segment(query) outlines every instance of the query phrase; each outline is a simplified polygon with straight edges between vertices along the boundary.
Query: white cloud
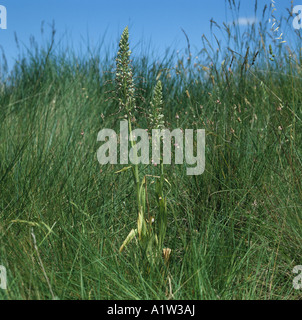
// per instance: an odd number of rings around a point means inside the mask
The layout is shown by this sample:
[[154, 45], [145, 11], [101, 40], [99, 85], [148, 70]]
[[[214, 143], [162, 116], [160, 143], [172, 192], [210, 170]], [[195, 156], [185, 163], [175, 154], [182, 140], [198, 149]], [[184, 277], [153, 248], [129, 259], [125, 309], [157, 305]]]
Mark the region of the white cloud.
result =
[[257, 18], [255, 17], [241, 17], [236, 21], [235, 22], [235, 23], [241, 26], [246, 26], [250, 24], [250, 25], [257, 22]]

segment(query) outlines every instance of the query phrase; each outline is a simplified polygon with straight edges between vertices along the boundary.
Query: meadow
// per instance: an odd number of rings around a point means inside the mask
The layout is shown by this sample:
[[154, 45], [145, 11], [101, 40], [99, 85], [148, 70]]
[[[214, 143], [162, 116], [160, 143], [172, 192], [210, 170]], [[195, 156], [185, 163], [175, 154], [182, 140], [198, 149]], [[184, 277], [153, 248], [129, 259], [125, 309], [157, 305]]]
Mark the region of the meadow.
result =
[[[100, 56], [97, 50], [87, 50], [87, 54], [80, 57], [70, 50], [58, 50], [54, 29], [47, 44], [40, 46], [33, 40], [27, 51], [18, 58], [11, 72], [6, 71], [5, 57], [1, 58], [0, 118], [0, 264], [7, 268], [7, 290], [0, 290], [0, 299], [111, 299], [172, 299], [180, 300], [239, 299], [301, 299], [302, 291], [293, 288], [293, 267], [302, 264], [302, 107], [302, 70], [301, 31], [292, 29], [293, 40], [284, 42], [268, 19], [274, 21], [269, 8], [263, 10], [263, 22], [248, 25], [244, 31], [236, 24], [218, 25], [212, 20], [214, 41], [201, 37], [202, 47], [196, 55], [192, 54], [189, 39], [187, 48], [181, 52], [169, 51], [163, 59], [137, 53], [132, 47], [130, 28], [129, 41], [131, 53], [129, 64], [135, 90], [131, 91], [132, 110], [127, 110], [127, 98], [124, 106], [117, 85], [116, 56], [119, 48], [116, 42], [116, 52]], [[100, 165], [97, 160], [97, 151], [101, 144], [96, 137], [101, 128], [110, 128], [118, 132], [121, 119], [128, 119], [133, 128], [151, 128], [155, 118], [171, 129], [206, 129], [205, 170], [202, 175], [190, 176], [186, 174], [187, 165], [140, 165], [128, 170], [125, 165]], [[140, 231], [145, 222], [151, 226], [151, 217], [154, 222], [151, 233], [158, 250], [144, 245]], [[151, 116], [150, 109], [160, 101], [162, 117]], [[155, 88], [159, 80], [161, 95], [157, 101]], [[132, 240], [120, 249], [132, 229]], [[143, 215], [139, 226], [138, 213]], [[144, 206], [145, 217], [140, 210]]]

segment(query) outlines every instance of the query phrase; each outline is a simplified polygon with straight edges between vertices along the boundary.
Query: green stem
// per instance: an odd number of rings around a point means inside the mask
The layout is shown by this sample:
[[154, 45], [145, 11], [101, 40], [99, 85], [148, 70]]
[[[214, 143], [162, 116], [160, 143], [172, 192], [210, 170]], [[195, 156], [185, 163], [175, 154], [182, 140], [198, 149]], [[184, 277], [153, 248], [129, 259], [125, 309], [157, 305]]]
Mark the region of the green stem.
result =
[[[140, 182], [138, 166], [137, 164], [136, 164], [132, 166], [133, 178], [134, 176], [134, 182], [136, 186], [137, 205], [137, 208], [139, 214], [141, 208], [140, 189]], [[129, 133], [130, 137], [132, 137], [132, 129], [130, 116], [128, 113], [128, 119]], [[130, 142], [131, 143], [131, 147], [134, 148], [135, 144], [133, 140], [132, 142], [132, 138]]]

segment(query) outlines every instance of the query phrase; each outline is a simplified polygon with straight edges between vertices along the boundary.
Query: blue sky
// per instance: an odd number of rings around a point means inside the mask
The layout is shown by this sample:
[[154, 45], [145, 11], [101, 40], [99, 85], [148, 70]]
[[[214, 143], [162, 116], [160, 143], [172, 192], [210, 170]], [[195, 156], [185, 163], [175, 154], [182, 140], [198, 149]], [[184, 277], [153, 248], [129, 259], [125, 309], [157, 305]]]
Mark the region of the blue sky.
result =
[[[20, 42], [28, 45], [31, 34], [39, 43], [49, 39], [50, 31], [49, 25], [54, 21], [57, 32], [56, 38], [58, 41], [65, 33], [65, 38], [72, 42], [75, 48], [86, 47], [88, 42], [93, 46], [98, 45], [106, 32], [104, 45], [116, 47], [117, 41], [124, 27], [129, 24], [131, 40], [131, 46], [135, 48], [151, 44], [151, 48], [160, 55], [164, 53], [166, 48], [171, 47], [178, 51], [186, 48], [186, 40], [181, 28], [185, 30], [190, 40], [192, 51], [201, 47], [201, 37], [203, 33], [210, 38], [210, 19], [212, 18], [219, 23], [223, 21], [232, 21], [232, 17], [224, 0], [109, 0], [83, 0], [0, 0], [0, 5], [4, 5], [7, 9], [7, 30], [0, 30], [0, 44], [3, 48], [10, 66], [17, 57], [18, 50], [15, 41], [15, 32]], [[246, 20], [254, 17], [254, 1], [242, 0], [241, 5], [240, 22], [244, 28]], [[285, 13], [285, 8], [290, 6], [290, 0], [275, 0], [278, 13]], [[265, 4], [270, 4], [271, 0], [258, 0], [259, 13], [260, 15]], [[44, 26], [45, 31], [44, 39], [41, 35], [41, 21], [45, 21]], [[302, 4], [299, 0], [293, 4]]]

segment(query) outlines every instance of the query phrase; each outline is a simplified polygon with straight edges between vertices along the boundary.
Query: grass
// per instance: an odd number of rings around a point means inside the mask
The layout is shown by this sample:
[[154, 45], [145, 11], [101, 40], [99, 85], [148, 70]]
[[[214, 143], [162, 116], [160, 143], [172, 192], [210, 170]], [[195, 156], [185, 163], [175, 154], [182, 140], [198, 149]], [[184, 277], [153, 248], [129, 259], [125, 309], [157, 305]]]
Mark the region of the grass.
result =
[[[206, 132], [206, 170], [201, 176], [186, 176], [186, 165], [164, 165], [164, 174], [169, 183], [165, 185], [164, 192], [167, 197], [167, 228], [163, 246], [173, 249], [168, 263], [147, 270], [139, 246], [134, 240], [119, 254], [119, 249], [131, 229], [135, 229], [137, 224], [135, 185], [130, 171], [114, 174], [124, 166], [101, 165], [97, 162], [96, 153], [100, 145], [97, 141], [97, 132], [104, 127], [119, 131], [119, 121], [126, 114], [118, 111], [118, 104], [114, 99], [114, 62], [107, 57], [103, 60], [96, 54], [81, 59], [70, 52], [56, 52], [54, 36], [47, 47], [34, 46], [16, 63], [12, 73], [5, 77], [5, 62], [2, 69], [3, 79], [0, 90], [0, 263], [6, 267], [8, 276], [8, 290], [0, 290], [0, 299], [196, 299], [301, 299], [302, 292], [293, 288], [293, 267], [302, 263], [302, 184], [301, 115], [302, 91], [300, 33], [296, 33], [298, 47], [276, 40], [264, 12], [263, 23], [250, 25], [242, 37], [238, 25], [215, 26], [226, 35], [231, 50], [221, 42], [216, 43], [218, 50], [203, 37], [204, 45], [197, 60], [190, 53], [190, 45], [183, 56], [172, 53], [157, 64], [145, 56], [136, 56], [132, 62], [135, 84], [137, 89], [135, 123], [137, 127], [147, 128], [150, 102], [157, 80], [161, 80], [163, 91], [163, 112], [168, 128], [204, 128]], [[147, 183], [150, 209], [156, 220], [157, 203], [154, 179], [150, 176]], [[158, 168], [151, 166], [139, 166], [139, 174], [156, 175]], [[169, 273], [169, 278], [163, 276], [162, 269]]]

